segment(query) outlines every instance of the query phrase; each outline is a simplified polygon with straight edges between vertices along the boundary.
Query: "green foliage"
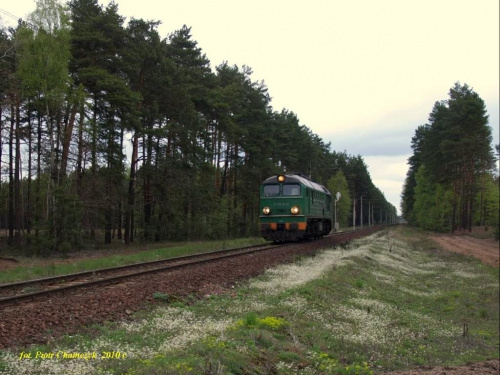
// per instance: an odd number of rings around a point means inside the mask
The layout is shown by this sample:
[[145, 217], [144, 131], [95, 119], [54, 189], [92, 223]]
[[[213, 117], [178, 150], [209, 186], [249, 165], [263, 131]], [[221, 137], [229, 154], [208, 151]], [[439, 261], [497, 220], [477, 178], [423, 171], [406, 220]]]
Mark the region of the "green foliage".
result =
[[68, 24], [64, 9], [53, 2], [47, 0], [38, 2], [37, 9], [30, 18], [41, 28], [37, 33], [26, 27], [22, 27], [17, 31], [16, 36], [19, 44], [17, 53], [19, 61], [16, 72], [21, 82], [24, 92], [28, 95], [38, 95], [45, 100], [45, 108], [50, 112], [46, 115], [54, 115], [64, 103], [69, 81], [68, 66], [70, 56]]
[[355, 287], [359, 289], [363, 289], [364, 285], [365, 285], [364, 281], [360, 279], [356, 279], [354, 283]]
[[154, 293], [153, 294], [153, 298], [156, 300], [164, 302], [169, 302], [170, 298], [169, 295], [161, 292], [156, 292]]
[[347, 366], [340, 362], [339, 359], [333, 358], [327, 353], [321, 352], [311, 352], [309, 356], [315, 367], [320, 373], [335, 374], [372, 375], [373, 371], [368, 364], [368, 362], [357, 363], [353, 363]]
[[63, 244], [66, 244], [65, 248], [67, 252], [68, 244], [75, 246], [81, 245], [81, 235], [80, 226], [82, 211], [82, 203], [77, 194], [73, 191], [69, 182], [65, 182], [57, 187], [54, 192], [55, 208], [52, 213], [53, 219], [48, 222], [52, 224], [47, 232], [54, 236], [57, 249]]
[[404, 216], [410, 223], [417, 224], [427, 229], [440, 231], [445, 230], [466, 229], [471, 230], [472, 224], [482, 224], [491, 219], [490, 208], [495, 207], [495, 199], [489, 197], [486, 180], [491, 180], [494, 167], [491, 143], [492, 137], [484, 102], [467, 84], [461, 85], [457, 82], [449, 91], [449, 100], [436, 102], [429, 117], [430, 124], [418, 127], [412, 141], [413, 154], [409, 160], [410, 167], [402, 194], [402, 207]]
[[258, 322], [258, 318], [256, 314], [254, 313], [250, 313], [246, 315], [243, 320], [238, 321], [236, 324], [236, 326], [254, 327], [256, 326]]
[[485, 173], [479, 177], [477, 184], [477, 191], [474, 202], [479, 208], [475, 211], [474, 218], [474, 223], [477, 225], [483, 225], [487, 227], [491, 227], [495, 235], [495, 238], [498, 239], [500, 222], [499, 218], [500, 206], [499, 181], [498, 177], [494, 178], [491, 174]]
[[430, 181], [425, 165], [422, 165], [417, 172], [416, 177], [415, 197], [414, 210], [416, 217], [417, 224], [425, 229], [439, 231], [444, 231], [449, 229], [450, 217], [450, 198], [451, 192], [444, 189], [443, 185]]
[[335, 175], [328, 180], [327, 187], [332, 194], [332, 199], [336, 200], [336, 193], [338, 192], [342, 194], [339, 200], [336, 204], [337, 210], [337, 220], [341, 225], [341, 227], [348, 226], [350, 218], [352, 206], [348, 183], [342, 171], [340, 169]]

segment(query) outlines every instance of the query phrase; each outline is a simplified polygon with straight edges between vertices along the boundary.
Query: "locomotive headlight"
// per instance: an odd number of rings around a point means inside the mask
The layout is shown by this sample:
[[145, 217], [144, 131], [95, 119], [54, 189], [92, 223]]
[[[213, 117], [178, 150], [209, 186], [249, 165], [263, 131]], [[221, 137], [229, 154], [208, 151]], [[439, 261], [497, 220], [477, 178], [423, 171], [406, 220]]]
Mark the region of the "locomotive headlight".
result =
[[294, 215], [296, 215], [300, 213], [300, 210], [298, 206], [295, 206], [291, 207], [291, 213]]
[[264, 215], [268, 215], [271, 211], [269, 207], [264, 207], [262, 210], [262, 211]]

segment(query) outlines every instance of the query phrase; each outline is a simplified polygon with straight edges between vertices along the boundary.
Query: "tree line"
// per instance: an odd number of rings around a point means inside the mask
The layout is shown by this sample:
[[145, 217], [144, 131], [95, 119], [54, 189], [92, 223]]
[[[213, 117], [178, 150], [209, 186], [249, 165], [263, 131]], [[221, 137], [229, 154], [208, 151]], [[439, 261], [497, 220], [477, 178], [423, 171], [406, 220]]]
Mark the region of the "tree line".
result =
[[[474, 225], [492, 226], [498, 239], [499, 215], [499, 179], [495, 164], [496, 157], [493, 153], [491, 129], [488, 124], [488, 116], [484, 102], [476, 92], [466, 84], [457, 83], [449, 90], [449, 99], [436, 102], [429, 116], [429, 123], [418, 127], [412, 140], [413, 155], [408, 160], [409, 168], [402, 194], [402, 214], [410, 223], [429, 230], [442, 231], [471, 230]], [[496, 144], [497, 158], [499, 148]]]
[[[98, 242], [110, 243], [114, 238], [124, 242], [190, 239], [214, 239], [258, 234], [258, 186], [263, 179], [280, 172], [303, 172], [333, 189], [344, 189], [342, 201], [352, 208], [339, 207], [345, 225], [355, 216], [355, 224], [386, 221], [395, 216], [396, 210], [373, 184], [362, 157], [335, 151], [288, 110], [274, 111], [270, 104], [271, 99], [264, 82], [253, 81], [251, 68], [222, 63], [213, 70], [208, 59], [191, 35], [191, 29], [185, 26], [162, 39], [157, 30], [159, 22], [132, 18], [126, 25], [114, 2], [103, 8], [94, 0], [71, 0], [66, 7], [53, 0], [38, 0], [36, 10], [15, 28], [0, 28], [0, 226], [9, 244], [28, 253], [64, 252]], [[366, 206], [362, 211], [358, 201], [364, 197]]]

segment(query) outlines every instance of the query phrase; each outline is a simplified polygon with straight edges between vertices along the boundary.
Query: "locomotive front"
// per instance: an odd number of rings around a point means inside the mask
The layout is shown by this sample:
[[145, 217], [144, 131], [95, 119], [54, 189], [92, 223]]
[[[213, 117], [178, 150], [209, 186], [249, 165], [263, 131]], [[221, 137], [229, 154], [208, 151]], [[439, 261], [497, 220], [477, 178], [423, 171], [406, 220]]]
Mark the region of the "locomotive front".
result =
[[297, 240], [304, 237], [307, 226], [307, 220], [303, 212], [305, 205], [304, 187], [299, 176], [287, 175], [279, 175], [266, 179], [260, 187], [260, 230], [263, 237], [267, 240], [275, 242]]
[[293, 241], [305, 238], [319, 238], [331, 231], [331, 195], [325, 187], [299, 175], [287, 175], [281, 174], [264, 180], [260, 188], [260, 232], [266, 240], [275, 242], [284, 241]]

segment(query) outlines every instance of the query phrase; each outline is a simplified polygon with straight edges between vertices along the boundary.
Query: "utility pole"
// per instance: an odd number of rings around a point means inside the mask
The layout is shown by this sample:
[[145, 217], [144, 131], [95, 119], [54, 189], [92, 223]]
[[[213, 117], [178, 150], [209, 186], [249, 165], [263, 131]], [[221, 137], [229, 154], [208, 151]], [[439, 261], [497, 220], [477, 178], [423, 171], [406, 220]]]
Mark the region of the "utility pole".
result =
[[337, 222], [337, 212], [336, 208], [337, 202], [340, 198], [341, 197], [341, 193], [339, 192], [336, 193], [335, 207], [334, 212], [335, 212], [335, 216], [334, 227], [336, 232], [339, 228], [339, 226]]
[[353, 230], [355, 229], [355, 225], [356, 213], [356, 208], [355, 201], [356, 203], [356, 198], [354, 195], [353, 202]]
[[369, 204], [368, 217], [368, 226], [371, 227], [371, 219], [370, 221], [371, 217], [371, 200], [369, 200]]
[[363, 227], [363, 196], [365, 195], [361, 195], [361, 196], [360, 200], [361, 198], [360, 213], [360, 224], [362, 230]]

